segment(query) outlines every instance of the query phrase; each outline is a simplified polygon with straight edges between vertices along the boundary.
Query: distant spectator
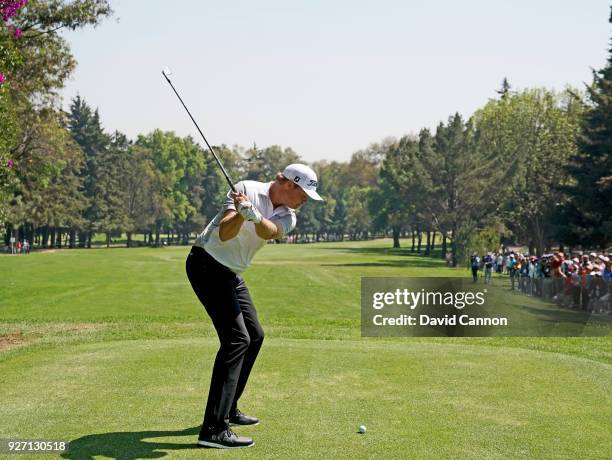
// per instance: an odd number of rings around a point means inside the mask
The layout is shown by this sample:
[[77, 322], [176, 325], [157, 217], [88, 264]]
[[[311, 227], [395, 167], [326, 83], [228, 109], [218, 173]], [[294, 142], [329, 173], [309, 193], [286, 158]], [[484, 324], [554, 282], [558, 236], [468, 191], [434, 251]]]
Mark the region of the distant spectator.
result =
[[493, 269], [494, 262], [494, 258], [491, 252], [488, 252], [486, 256], [484, 258], [484, 263], [485, 283], [488, 283], [487, 284], [491, 282], [491, 278]]
[[608, 282], [612, 282], [612, 261], [609, 257], [605, 257], [604, 259], [605, 263], [605, 267], [603, 272], [602, 274], [604, 281]]
[[474, 283], [478, 282], [477, 281], [478, 275], [478, 271], [480, 268], [480, 258], [477, 253], [473, 253], [470, 260], [470, 264], [472, 272], [473, 280]]
[[538, 260], [536, 256], [531, 256], [528, 263], [527, 267], [528, 285], [527, 291], [528, 295], [533, 295], [536, 291], [536, 281], [538, 277]]
[[566, 277], [566, 276], [562, 269], [563, 264], [565, 261], [564, 253], [559, 251], [553, 258], [551, 264], [551, 271], [553, 279], [553, 294], [556, 296], [560, 294], [563, 290], [563, 281]]
[[520, 254], [518, 260], [517, 267], [520, 278], [519, 281], [519, 288], [522, 292], [527, 293], [529, 284], [529, 260], [522, 254]]
[[567, 277], [570, 294], [572, 298], [572, 308], [580, 308], [580, 297], [581, 277], [579, 271], [579, 265], [574, 262], [573, 264], [568, 266], [569, 276]]
[[515, 278], [517, 263], [516, 259], [514, 254], [511, 253], [508, 257], [506, 264], [506, 270], [510, 277], [511, 285], [511, 290], [515, 290]]

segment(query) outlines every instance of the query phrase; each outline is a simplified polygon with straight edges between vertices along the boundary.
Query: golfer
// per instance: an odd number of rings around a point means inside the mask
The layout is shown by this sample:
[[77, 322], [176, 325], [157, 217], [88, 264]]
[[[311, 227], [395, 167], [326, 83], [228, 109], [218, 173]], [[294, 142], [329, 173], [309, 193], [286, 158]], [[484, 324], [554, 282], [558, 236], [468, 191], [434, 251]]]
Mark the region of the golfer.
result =
[[229, 425], [255, 425], [260, 422], [257, 418], [243, 414], [237, 406], [263, 341], [264, 334], [246, 284], [240, 275], [250, 264], [256, 252], [266, 244], [267, 240], [281, 238], [293, 230], [296, 224], [295, 210], [309, 199], [322, 200], [316, 191], [317, 177], [312, 169], [303, 164], [291, 164], [271, 182], [242, 181], [235, 185], [236, 193], [230, 191], [221, 210], [198, 237], [186, 261], [187, 275], [194, 291], [210, 317], [220, 339], [220, 346], [215, 359], [203, 423], [197, 444], [208, 447], [225, 448], [249, 447], [255, 444], [251, 438], [238, 436], [230, 430]]

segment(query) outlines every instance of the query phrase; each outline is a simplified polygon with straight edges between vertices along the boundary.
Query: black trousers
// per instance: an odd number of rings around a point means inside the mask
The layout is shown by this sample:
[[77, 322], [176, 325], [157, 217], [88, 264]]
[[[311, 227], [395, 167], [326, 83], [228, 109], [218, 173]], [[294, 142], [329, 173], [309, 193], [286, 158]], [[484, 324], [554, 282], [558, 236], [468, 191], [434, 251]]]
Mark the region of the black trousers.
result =
[[235, 410], [242, 394], [264, 338], [264, 332], [258, 320], [257, 314], [245, 282], [240, 276], [218, 262], [203, 249], [194, 246], [187, 258], [186, 265], [187, 276], [196, 295], [205, 308], [213, 323], [220, 341], [220, 346], [215, 359], [202, 430], [217, 432], [229, 427], [229, 412]]

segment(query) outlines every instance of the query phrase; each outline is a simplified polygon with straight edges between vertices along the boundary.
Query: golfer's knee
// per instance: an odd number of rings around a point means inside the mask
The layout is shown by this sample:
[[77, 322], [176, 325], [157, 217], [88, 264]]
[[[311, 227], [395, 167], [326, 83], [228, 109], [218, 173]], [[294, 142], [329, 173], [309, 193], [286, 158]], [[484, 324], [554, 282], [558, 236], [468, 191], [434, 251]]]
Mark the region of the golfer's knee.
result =
[[251, 346], [261, 346], [262, 343], [264, 339], [264, 332], [262, 328], [260, 327], [250, 333]]
[[238, 336], [237, 336], [235, 342], [238, 349], [246, 351], [250, 346], [251, 344], [251, 337], [247, 334], [242, 334]]
[[250, 336], [246, 333], [238, 333], [226, 337], [221, 343], [221, 347], [220, 351], [225, 354], [232, 355], [238, 353], [239, 355], [245, 353], [249, 347], [251, 343]]

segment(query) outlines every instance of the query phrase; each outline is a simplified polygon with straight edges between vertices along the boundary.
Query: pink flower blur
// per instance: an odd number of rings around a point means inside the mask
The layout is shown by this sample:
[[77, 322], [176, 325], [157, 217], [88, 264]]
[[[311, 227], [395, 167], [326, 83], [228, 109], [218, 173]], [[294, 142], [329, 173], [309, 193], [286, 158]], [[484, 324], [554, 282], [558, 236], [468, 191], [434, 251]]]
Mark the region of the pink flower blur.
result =
[[21, 29], [19, 28], [15, 28], [14, 35], [15, 38], [18, 39], [22, 37], [23, 33]]
[[6, 78], [4, 74], [2, 73], [0, 73], [0, 84], [3, 84], [6, 80]]
[[2, 20], [7, 24], [13, 16], [17, 14], [18, 10], [26, 5], [27, 0], [0, 0], [0, 15], [2, 16]]

